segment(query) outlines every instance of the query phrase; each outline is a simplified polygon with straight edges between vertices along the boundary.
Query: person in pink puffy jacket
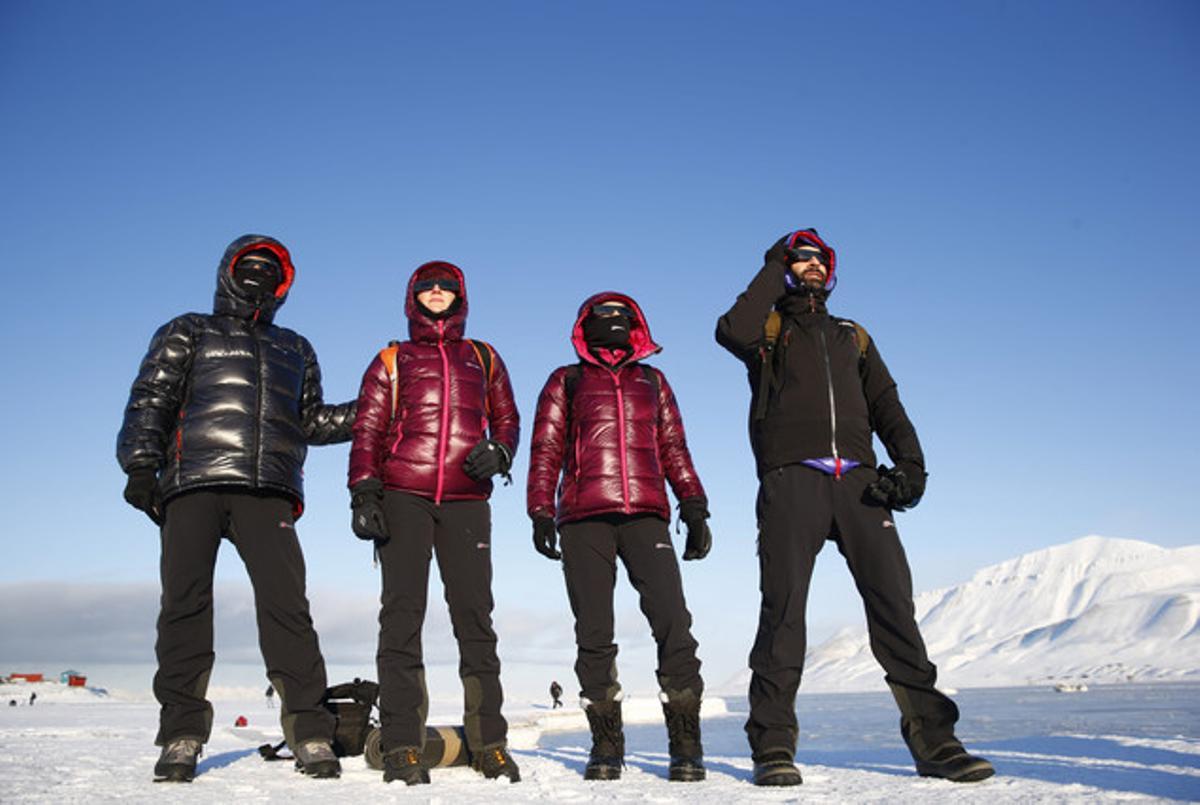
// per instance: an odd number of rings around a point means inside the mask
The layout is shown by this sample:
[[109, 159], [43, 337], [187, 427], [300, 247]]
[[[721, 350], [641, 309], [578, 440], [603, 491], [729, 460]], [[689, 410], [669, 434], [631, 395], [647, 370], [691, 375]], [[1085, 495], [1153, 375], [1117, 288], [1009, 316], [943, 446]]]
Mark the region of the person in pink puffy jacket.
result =
[[410, 277], [405, 297], [410, 339], [382, 350], [364, 373], [353, 432], [348, 482], [352, 493], [352, 528], [358, 537], [374, 541], [383, 567], [378, 662], [384, 781], [401, 780], [410, 785], [430, 782], [421, 760], [428, 706], [421, 642], [431, 558], [436, 555], [459, 651], [465, 703], [464, 727], [472, 763], [486, 777], [519, 781], [519, 770], [506, 749], [507, 724], [500, 712], [503, 698], [492, 613], [491, 518], [489, 502], [494, 474], [507, 476], [518, 440], [519, 418], [505, 364], [487, 343], [463, 338], [468, 307], [463, 271], [448, 262], [428, 262]]
[[[660, 351], [636, 302], [626, 295], [610, 292], [593, 295], [580, 307], [571, 338], [581, 362], [554, 370], [538, 398], [527, 487], [527, 511], [532, 520], [534, 547], [549, 559], [561, 559], [575, 623], [577, 658], [575, 667], [594, 743], [585, 779], [619, 779], [623, 765], [624, 743], [614, 637], [613, 596], [618, 556], [638, 593], [658, 647], [658, 678], [669, 735], [671, 780], [704, 780], [699, 714], [703, 684], [679, 569], [670, 538], [671, 509], [665, 486], [668, 481], [680, 503], [680, 515], [688, 530], [684, 560], [702, 559], [711, 547], [706, 495], [692, 463], [678, 406], [663, 373], [641, 362]], [[561, 555], [555, 544], [561, 532]]]

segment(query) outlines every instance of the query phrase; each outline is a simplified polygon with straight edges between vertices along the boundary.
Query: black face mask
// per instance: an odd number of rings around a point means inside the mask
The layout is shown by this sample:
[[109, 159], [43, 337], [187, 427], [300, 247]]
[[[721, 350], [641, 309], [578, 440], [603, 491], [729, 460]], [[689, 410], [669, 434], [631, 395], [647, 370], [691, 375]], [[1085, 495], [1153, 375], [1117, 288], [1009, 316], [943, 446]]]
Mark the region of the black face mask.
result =
[[584, 320], [582, 329], [585, 340], [588, 345], [595, 348], [630, 348], [630, 332], [631, 324], [630, 319], [624, 316], [612, 316], [602, 317], [593, 315]]
[[232, 272], [235, 283], [246, 296], [257, 302], [261, 302], [272, 297], [282, 281], [281, 269], [278, 263], [254, 257], [247, 257], [238, 261]]

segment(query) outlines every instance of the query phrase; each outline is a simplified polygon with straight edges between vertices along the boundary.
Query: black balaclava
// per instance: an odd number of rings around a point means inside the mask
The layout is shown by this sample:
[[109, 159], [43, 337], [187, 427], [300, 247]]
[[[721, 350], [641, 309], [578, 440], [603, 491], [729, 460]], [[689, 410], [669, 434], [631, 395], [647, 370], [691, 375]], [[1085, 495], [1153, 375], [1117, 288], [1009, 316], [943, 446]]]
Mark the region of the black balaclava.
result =
[[255, 249], [243, 255], [233, 267], [232, 273], [235, 284], [246, 296], [259, 305], [274, 295], [282, 280], [282, 266], [277, 255], [269, 249]]
[[619, 315], [602, 317], [592, 314], [585, 319], [582, 325], [583, 336], [588, 346], [594, 349], [630, 349], [630, 341], [631, 321], [627, 316]]

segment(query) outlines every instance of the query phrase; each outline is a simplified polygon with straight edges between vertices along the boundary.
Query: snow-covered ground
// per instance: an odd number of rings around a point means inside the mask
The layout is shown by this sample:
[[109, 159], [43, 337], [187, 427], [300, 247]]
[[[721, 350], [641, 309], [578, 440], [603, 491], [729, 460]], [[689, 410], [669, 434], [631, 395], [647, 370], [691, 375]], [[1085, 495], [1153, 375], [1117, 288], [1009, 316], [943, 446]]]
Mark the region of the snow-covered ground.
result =
[[[589, 743], [582, 714], [572, 706], [552, 712], [543, 705], [514, 703], [507, 708], [514, 751], [524, 779], [517, 785], [486, 781], [465, 767], [432, 771], [432, 785], [418, 789], [388, 786], [359, 758], [346, 759], [341, 780], [317, 781], [296, 774], [288, 763], [264, 763], [255, 752], [259, 743], [278, 734], [277, 715], [259, 695], [215, 700], [216, 726], [194, 783], [185, 786], [151, 783], [157, 706], [143, 695], [100, 695], [50, 684], [0, 686], [0, 800], [4, 802], [94, 802], [103, 800], [205, 802], [359, 803], [389, 797], [434, 802], [687, 802], [706, 803], [810, 801], [825, 802], [1111, 802], [1200, 799], [1200, 683], [1102, 685], [1076, 694], [1055, 693], [1049, 686], [962, 690], [955, 697], [964, 713], [959, 732], [972, 748], [993, 760], [999, 775], [980, 784], [962, 785], [916, 777], [896, 729], [897, 715], [888, 695], [879, 693], [801, 694], [798, 705], [801, 727], [799, 760], [805, 779], [802, 788], [776, 791], [756, 789], [749, 783], [751, 766], [742, 731], [744, 701], [708, 699], [702, 720], [710, 780], [692, 785], [666, 781], [665, 731], [655, 699], [635, 696], [626, 703], [628, 770], [619, 782], [584, 782], [581, 777]], [[444, 703], [433, 710], [430, 723], [457, 723], [455, 710]], [[246, 715], [251, 727], [242, 731], [231, 726], [238, 715]], [[31, 690], [40, 692], [35, 706], [26, 704]]]

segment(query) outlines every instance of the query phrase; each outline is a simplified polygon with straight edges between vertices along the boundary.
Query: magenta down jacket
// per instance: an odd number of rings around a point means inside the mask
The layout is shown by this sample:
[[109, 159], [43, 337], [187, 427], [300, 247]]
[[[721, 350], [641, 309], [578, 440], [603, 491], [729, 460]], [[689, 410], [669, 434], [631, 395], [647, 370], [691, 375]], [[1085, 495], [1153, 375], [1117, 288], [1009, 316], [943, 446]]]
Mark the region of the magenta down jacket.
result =
[[[650, 514], [671, 520], [671, 509], [663, 480], [669, 481], [677, 499], [682, 500], [705, 494], [690, 457], [681, 416], [670, 387], [660, 370], [649, 368], [658, 377], [657, 390], [639, 361], [662, 350], [652, 339], [643, 312], [633, 299], [613, 291], [594, 295], [582, 304], [572, 332], [572, 343], [582, 362], [575, 367], [563, 366], [553, 371], [540, 394], [536, 413], [527, 486], [527, 509], [530, 517], [553, 516], [560, 524], [605, 513]], [[604, 301], [620, 301], [636, 313], [631, 329], [632, 354], [613, 369], [602, 363], [587, 350], [581, 325], [591, 307]], [[567, 374], [579, 372], [567, 413]]]
[[[519, 418], [505, 364], [493, 350], [490, 380], [484, 377], [484, 369], [471, 343], [463, 338], [468, 307], [465, 282], [459, 267], [441, 261], [420, 266], [408, 282], [405, 305], [410, 339], [397, 345], [398, 395], [393, 419], [392, 385], [384, 360], [377, 354], [363, 376], [353, 433], [348, 480], [350, 487], [368, 478], [379, 478], [387, 489], [411, 493], [435, 501], [488, 499], [493, 482], [472, 480], [462, 471], [465, 458], [481, 439], [490, 438], [503, 444], [515, 454], [519, 433]], [[451, 316], [440, 320], [430, 318], [416, 304], [412, 288], [417, 272], [435, 264], [451, 269], [458, 277], [462, 290], [460, 306]], [[486, 349], [484, 342], [476, 342], [480, 349]]]

